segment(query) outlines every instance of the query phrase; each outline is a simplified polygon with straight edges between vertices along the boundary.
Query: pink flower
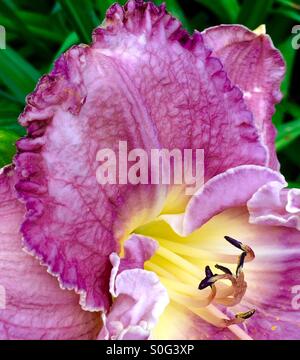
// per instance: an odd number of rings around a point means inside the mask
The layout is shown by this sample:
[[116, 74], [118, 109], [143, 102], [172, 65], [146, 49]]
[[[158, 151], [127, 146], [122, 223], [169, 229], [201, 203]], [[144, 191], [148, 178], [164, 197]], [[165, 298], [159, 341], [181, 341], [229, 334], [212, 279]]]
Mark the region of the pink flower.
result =
[[[108, 12], [105, 24], [94, 31], [92, 44], [73, 47], [58, 60], [52, 72], [41, 79], [34, 93], [29, 96], [20, 123], [27, 128], [27, 136], [19, 141], [14, 167], [5, 168], [0, 176], [0, 284], [6, 292], [5, 308], [0, 311], [1, 338], [13, 338], [186, 339], [290, 339], [299, 338], [300, 314], [293, 305], [293, 288], [300, 284], [299, 266], [300, 262], [300, 191], [287, 189], [279, 168], [274, 146], [275, 131], [271, 120], [275, 105], [281, 98], [279, 87], [285, 71], [284, 61], [268, 36], [260, 32], [253, 32], [241, 26], [220, 26], [189, 36], [177, 20], [169, 15], [164, 7], [132, 0], [123, 8], [115, 4]], [[107, 148], [117, 151], [118, 141], [127, 141], [128, 149], [204, 149], [205, 184], [192, 196], [186, 196], [184, 186], [164, 185], [100, 185], [96, 180], [98, 150]], [[22, 236], [24, 248], [31, 256], [21, 251]]]

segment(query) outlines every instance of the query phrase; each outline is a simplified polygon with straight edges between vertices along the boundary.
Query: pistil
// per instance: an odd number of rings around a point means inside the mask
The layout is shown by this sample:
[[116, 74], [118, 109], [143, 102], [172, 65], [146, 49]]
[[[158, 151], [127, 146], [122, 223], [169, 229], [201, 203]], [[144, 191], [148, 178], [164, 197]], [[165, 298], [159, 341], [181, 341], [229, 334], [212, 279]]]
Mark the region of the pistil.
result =
[[[245, 294], [247, 287], [247, 283], [245, 282], [243, 269], [245, 262], [253, 260], [255, 256], [254, 252], [250, 247], [231, 237], [225, 235], [225, 240], [243, 252], [238, 256], [221, 254], [220, 258], [215, 254], [209, 251], [194, 248], [189, 245], [163, 239], [157, 239], [159, 243], [159, 247], [154, 257], [144, 265], [146, 269], [155, 272], [159, 276], [161, 281], [167, 289], [171, 301], [185, 307], [205, 320], [216, 326], [223, 328], [228, 328], [241, 338], [247, 338], [247, 334], [242, 329], [236, 326], [249, 318], [255, 313], [254, 309], [241, 313], [236, 314], [231, 320], [212, 304], [216, 304], [231, 307], [239, 304]], [[218, 259], [222, 261], [225, 258], [230, 267], [219, 264], [214, 265], [216, 269], [222, 272], [221, 274], [214, 273], [208, 264], [205, 268], [205, 278], [199, 282], [199, 267], [194, 264], [193, 259], [197, 258], [201, 260], [205, 259], [211, 261]], [[235, 273], [231, 269], [233, 263], [237, 264]]]

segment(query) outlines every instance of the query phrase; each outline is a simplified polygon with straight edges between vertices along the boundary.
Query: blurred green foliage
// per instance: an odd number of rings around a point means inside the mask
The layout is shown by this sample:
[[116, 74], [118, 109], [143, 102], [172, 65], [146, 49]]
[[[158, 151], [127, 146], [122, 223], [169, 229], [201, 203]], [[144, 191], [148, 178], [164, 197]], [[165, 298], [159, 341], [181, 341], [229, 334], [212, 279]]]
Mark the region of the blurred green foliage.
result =
[[[24, 106], [26, 95], [33, 90], [38, 78], [43, 74], [49, 72], [55, 59], [63, 52], [71, 46], [79, 42], [90, 43], [92, 29], [101, 23], [108, 7], [116, 1], [110, 0], [33, 0], [29, 2], [24, 0], [1, 0], [0, 5], [0, 24], [6, 28], [7, 44], [7, 50], [0, 50], [0, 166], [10, 161], [14, 152], [14, 141], [25, 132], [17, 123], [17, 118]], [[300, 186], [300, 95], [298, 82], [300, 69], [300, 51], [292, 48], [292, 39], [295, 35], [291, 33], [293, 26], [300, 23], [300, 0], [165, 0], [169, 11], [179, 18], [189, 31], [198, 30], [223, 23], [241, 23], [253, 29], [264, 22], [275, 44], [282, 52], [287, 63], [287, 75], [282, 87], [285, 96], [283, 102], [277, 106], [277, 111], [273, 119], [274, 123], [278, 129], [277, 148], [282, 166], [282, 171], [289, 181], [291, 186]], [[154, 0], [158, 5], [163, 1]], [[124, 4], [126, 0], [120, 0], [119, 3]]]

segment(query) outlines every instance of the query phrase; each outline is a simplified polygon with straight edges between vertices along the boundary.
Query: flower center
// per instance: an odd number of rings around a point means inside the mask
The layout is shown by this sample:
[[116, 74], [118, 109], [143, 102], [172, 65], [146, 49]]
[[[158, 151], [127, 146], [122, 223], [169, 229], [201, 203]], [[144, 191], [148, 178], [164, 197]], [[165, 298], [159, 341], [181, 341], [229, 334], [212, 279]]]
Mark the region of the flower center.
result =
[[[153, 257], [145, 263], [145, 269], [156, 273], [167, 290], [172, 303], [182, 306], [211, 324], [221, 328], [227, 328], [240, 338], [249, 339], [248, 335], [239, 325], [255, 313], [254, 309], [236, 314], [229, 318], [219, 309], [238, 305], [242, 300], [247, 288], [244, 272], [244, 265], [255, 258], [253, 249], [232, 237], [225, 236], [224, 245], [229, 244], [218, 251], [216, 245], [213, 250], [198, 247], [200, 242], [188, 241], [184, 238], [174, 238], [174, 234], [170, 234], [166, 229], [162, 231], [163, 239], [154, 229], [159, 227], [152, 224], [150, 234], [147, 227], [139, 230], [138, 233], [155, 238], [160, 246]], [[237, 255], [233, 255], [228, 252], [233, 246], [241, 252]], [[222, 247], [221, 237], [217, 242]], [[205, 275], [201, 275], [204, 271]]]

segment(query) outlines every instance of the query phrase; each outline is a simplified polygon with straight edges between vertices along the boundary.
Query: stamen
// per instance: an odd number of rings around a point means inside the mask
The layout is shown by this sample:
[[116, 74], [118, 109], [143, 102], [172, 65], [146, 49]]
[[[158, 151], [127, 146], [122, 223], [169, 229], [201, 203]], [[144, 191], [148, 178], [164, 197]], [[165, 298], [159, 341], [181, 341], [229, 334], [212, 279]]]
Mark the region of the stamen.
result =
[[247, 252], [244, 252], [240, 255], [238, 265], [236, 270], [236, 274], [238, 277], [243, 268], [245, 259], [247, 255]]
[[197, 276], [199, 275], [199, 271], [197, 267], [192, 264], [188, 261], [178, 255], [167, 249], [161, 246], [160, 245], [156, 252], [157, 255], [159, 255], [167, 260], [180, 267], [184, 270], [188, 272], [192, 275]]
[[230, 321], [223, 312], [218, 309], [214, 305], [210, 304], [206, 308], [196, 309], [195, 308], [189, 309], [192, 311], [197, 315], [206, 321], [213, 325], [217, 327], [224, 328], [226, 327], [234, 334], [240, 339], [245, 340], [252, 340], [252, 339], [242, 328], [235, 324], [227, 325], [226, 321]]
[[213, 274], [209, 266], [206, 266], [205, 271], [206, 277], [213, 277]]
[[[227, 236], [224, 236], [225, 240], [229, 242], [230, 244], [246, 253], [247, 255], [247, 261], [250, 261], [254, 259], [255, 255], [253, 251], [249, 246], [244, 244], [237, 240], [231, 237]], [[245, 259], [246, 261], [246, 256]]]
[[217, 269], [222, 271], [226, 274], [233, 275], [230, 269], [228, 269], [228, 268], [221, 265], [216, 264], [215, 267]]
[[177, 279], [177, 281], [179, 281], [190, 284], [196, 288], [199, 282], [199, 271], [198, 269], [197, 276], [191, 274], [172, 262], [169, 261], [162, 257], [158, 255], [155, 255], [150, 261], [146, 262], [145, 267], [149, 267], [148, 266], [149, 263], [157, 265], [170, 273], [171, 277]]
[[204, 307], [209, 305], [214, 298], [216, 294], [216, 288], [204, 294], [195, 291], [195, 288], [189, 285], [184, 284], [165, 278], [161, 278], [161, 282], [168, 288], [168, 293], [171, 299], [172, 300], [182, 305], [184, 305], [188, 308], [193, 307]]
[[239, 324], [244, 322], [246, 320], [252, 317], [254, 314], [256, 310], [254, 309], [253, 309], [246, 312], [241, 313], [237, 313], [235, 316], [235, 318], [229, 320], [225, 319], [224, 320], [225, 324], [228, 326], [235, 324]]
[[[162, 277], [161, 276], [161, 281], [169, 287], [178, 292], [192, 297], [204, 298], [206, 296], [205, 293], [206, 292], [201, 293], [192, 286], [187, 284], [182, 283], [175, 280], [170, 279]], [[207, 295], [210, 291], [208, 289]]]
[[245, 251], [243, 248], [243, 244], [240, 242], [228, 236], [224, 236], [225, 240], [227, 240], [230, 244], [239, 249]]
[[213, 299], [214, 296], [212, 292], [210, 296], [206, 297], [203, 299], [200, 298], [183, 295], [172, 289], [168, 288], [168, 294], [171, 300], [179, 304], [184, 306], [189, 309], [194, 308], [201, 308], [205, 307], [209, 305]]
[[216, 303], [229, 307], [231, 307], [239, 304], [244, 296], [246, 292], [247, 287], [247, 283], [244, 280], [244, 276], [242, 272], [241, 271], [241, 275], [236, 279], [236, 283], [233, 283], [232, 286], [234, 290], [234, 291], [232, 295], [233, 296], [220, 298], [216, 300]]
[[200, 283], [198, 287], [199, 290], [202, 290], [210, 286], [211, 287], [218, 279], [218, 275], [214, 274], [216, 275], [213, 274], [209, 266], [206, 266], [205, 268], [205, 272], [206, 276], [205, 277]]
[[[213, 324], [222, 328], [227, 328], [234, 333], [240, 338], [249, 339], [249, 336], [238, 325], [251, 317], [255, 313], [255, 309], [242, 313], [238, 313], [231, 319], [213, 305], [219, 304], [228, 307], [238, 305], [246, 292], [247, 284], [244, 279], [244, 274], [243, 269], [245, 262], [252, 260], [255, 256], [253, 250], [248, 246], [237, 240], [225, 235], [225, 239], [232, 245], [243, 252], [237, 257], [236, 255], [221, 255], [219, 261], [229, 264], [237, 263], [235, 274], [231, 269], [231, 265], [228, 267], [218, 264], [214, 267], [223, 273], [218, 274], [214, 273], [211, 267], [207, 265], [205, 268], [205, 277], [199, 284], [199, 269], [194, 262], [193, 258], [197, 258], [201, 259], [197, 263], [201, 264], [204, 258], [211, 260], [216, 258], [216, 253], [192, 247], [190, 244], [183, 244], [163, 239], [159, 239], [159, 247], [154, 256], [145, 265], [145, 269], [156, 272], [167, 289], [171, 301], [184, 306], [194, 313]], [[196, 288], [197, 284], [201, 294]], [[229, 281], [231, 285], [226, 282]]]
[[244, 320], [248, 319], [253, 316], [256, 311], [257, 310], [253, 309], [251, 310], [246, 312], [240, 313], [238, 313], [234, 316], [238, 319], [240, 319]]
[[149, 261], [145, 263], [145, 269], [156, 273], [163, 277], [176, 279], [176, 277], [172, 274], [165, 270], [166, 269], [152, 262]]
[[[222, 265], [216, 264], [215, 267], [225, 273], [220, 275], [212, 273], [211, 269], [207, 266], [205, 270], [206, 277], [201, 281], [198, 287], [201, 290], [213, 285], [219, 280], [227, 280], [231, 281], [233, 290], [232, 296], [227, 296], [221, 297], [217, 294], [215, 298], [215, 302], [222, 305], [227, 306], [234, 306], [240, 303], [245, 293], [247, 288], [247, 284], [244, 280], [243, 267], [248, 254], [250, 258], [254, 258], [254, 253], [250, 247], [228, 236], [225, 236], [225, 239], [231, 244], [239, 249], [243, 250], [243, 253], [239, 256], [235, 277], [232, 273], [230, 269]], [[243, 313], [237, 317], [234, 321], [241, 321]], [[253, 315], [251, 311], [250, 313]]]

